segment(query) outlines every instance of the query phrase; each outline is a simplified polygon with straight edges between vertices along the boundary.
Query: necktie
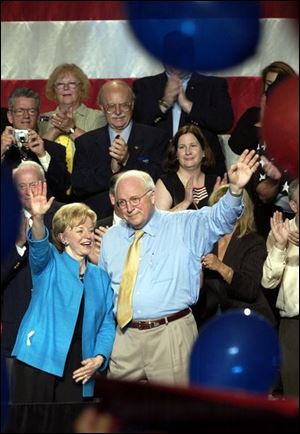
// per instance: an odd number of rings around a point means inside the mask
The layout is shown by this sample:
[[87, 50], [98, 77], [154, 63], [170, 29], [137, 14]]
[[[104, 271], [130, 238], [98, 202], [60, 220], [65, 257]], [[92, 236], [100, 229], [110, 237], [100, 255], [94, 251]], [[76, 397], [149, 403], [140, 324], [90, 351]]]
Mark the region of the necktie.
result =
[[144, 233], [142, 230], [140, 230], [135, 232], [135, 238], [128, 251], [123, 272], [119, 290], [117, 312], [117, 321], [121, 329], [132, 320], [132, 298], [133, 290], [135, 285], [137, 274], [139, 266], [140, 246], [140, 240]]
[[[69, 173], [72, 173], [73, 165], [74, 148], [74, 144], [70, 137], [66, 135], [62, 134], [63, 135], [58, 136], [56, 140], [55, 141], [60, 144], [66, 148], [66, 155], [67, 169]], [[71, 194], [71, 187], [67, 190], [66, 194], [69, 195]]]

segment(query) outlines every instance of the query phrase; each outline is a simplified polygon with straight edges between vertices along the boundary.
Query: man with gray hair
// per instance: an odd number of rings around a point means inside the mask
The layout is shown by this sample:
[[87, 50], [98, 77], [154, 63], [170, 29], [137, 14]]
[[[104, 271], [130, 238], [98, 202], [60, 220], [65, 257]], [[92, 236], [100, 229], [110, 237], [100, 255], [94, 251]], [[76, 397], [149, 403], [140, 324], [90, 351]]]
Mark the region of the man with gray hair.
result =
[[197, 335], [197, 325], [189, 307], [197, 302], [199, 293], [202, 256], [210, 252], [215, 242], [225, 234], [232, 230], [243, 209], [242, 198], [242, 190], [258, 166], [258, 156], [247, 150], [240, 157], [238, 161], [228, 172], [230, 187], [227, 193], [212, 207], [205, 207], [196, 211], [190, 210], [174, 213], [155, 209], [155, 184], [147, 173], [133, 170], [120, 175], [116, 182], [115, 193], [116, 204], [122, 212], [124, 220], [107, 231], [103, 236], [99, 264], [110, 276], [115, 299], [115, 313], [118, 324], [115, 341], [109, 367], [109, 376], [129, 380], [166, 382], [172, 384], [187, 384], [189, 359], [192, 346]]
[[153, 127], [136, 123], [132, 119], [134, 103], [134, 95], [131, 88], [125, 81], [117, 80], [112, 80], [105, 83], [99, 91], [99, 105], [107, 118], [107, 126], [88, 132], [75, 140], [76, 147], [72, 177], [72, 186], [76, 200], [84, 202], [90, 206], [97, 214], [99, 218], [105, 218], [113, 212], [108, 193], [110, 179], [113, 174], [132, 169], [144, 170], [156, 179], [161, 174], [161, 164], [168, 144], [165, 132]]
[[38, 125], [40, 101], [39, 95], [32, 89], [24, 87], [20, 87], [15, 89], [9, 97], [7, 117], [12, 126], [7, 126], [1, 135], [1, 162], [11, 170], [19, 165], [23, 161], [29, 160], [34, 161], [40, 165], [43, 169], [48, 183], [49, 195], [54, 195], [59, 201], [65, 201], [65, 194], [70, 185], [70, 176], [67, 170], [65, 155], [65, 148], [57, 143], [49, 141], [40, 137], [37, 131]]
[[[45, 181], [45, 174], [42, 166], [35, 162], [27, 160], [21, 163], [18, 167], [13, 170], [13, 178], [23, 209], [21, 217], [19, 233], [17, 237], [15, 247], [1, 263], [1, 282], [2, 298], [1, 309], [2, 331], [1, 347], [2, 353], [6, 359], [9, 375], [11, 371], [13, 361], [11, 354], [15, 341], [20, 323], [27, 309], [31, 296], [32, 283], [30, 266], [28, 258], [27, 237], [27, 232], [31, 224], [31, 216], [28, 210], [28, 205], [31, 191], [35, 189], [39, 181]], [[58, 202], [54, 201], [51, 207], [45, 215], [45, 223], [50, 233], [53, 216], [62, 204]]]

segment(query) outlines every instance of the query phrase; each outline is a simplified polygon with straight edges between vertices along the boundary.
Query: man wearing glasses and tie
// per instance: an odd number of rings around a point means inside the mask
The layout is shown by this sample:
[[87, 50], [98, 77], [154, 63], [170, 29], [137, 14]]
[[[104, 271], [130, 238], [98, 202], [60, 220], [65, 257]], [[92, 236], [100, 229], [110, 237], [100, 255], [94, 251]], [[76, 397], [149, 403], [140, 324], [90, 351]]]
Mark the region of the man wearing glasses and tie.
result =
[[162, 211], [155, 208], [155, 185], [148, 173], [132, 170], [120, 175], [116, 183], [116, 203], [122, 212], [124, 221], [108, 230], [102, 240], [99, 266], [111, 275], [111, 282], [114, 293], [115, 314], [118, 326], [109, 368], [109, 377], [137, 381], [151, 381], [173, 384], [188, 384], [188, 374], [189, 358], [192, 346], [197, 335], [197, 327], [190, 308], [198, 299], [200, 284], [201, 258], [211, 251], [214, 243], [223, 235], [230, 232], [243, 211], [242, 190], [258, 166], [258, 157], [255, 152], [246, 150], [228, 172], [230, 183], [229, 191], [216, 205], [198, 210], [190, 210], [174, 213]]
[[87, 133], [76, 139], [75, 143], [76, 147], [72, 177], [72, 187], [76, 200], [87, 204], [97, 213], [99, 220], [112, 214], [112, 208], [108, 194], [110, 178], [115, 174], [127, 170], [135, 169], [147, 171], [155, 180], [161, 174], [161, 164], [168, 144], [165, 132], [157, 128], [137, 123], [132, 120], [132, 116], [134, 105], [134, 95], [131, 88], [126, 82], [119, 80], [112, 80], [105, 83], [101, 88], [99, 94], [99, 105], [106, 117], [107, 125]]

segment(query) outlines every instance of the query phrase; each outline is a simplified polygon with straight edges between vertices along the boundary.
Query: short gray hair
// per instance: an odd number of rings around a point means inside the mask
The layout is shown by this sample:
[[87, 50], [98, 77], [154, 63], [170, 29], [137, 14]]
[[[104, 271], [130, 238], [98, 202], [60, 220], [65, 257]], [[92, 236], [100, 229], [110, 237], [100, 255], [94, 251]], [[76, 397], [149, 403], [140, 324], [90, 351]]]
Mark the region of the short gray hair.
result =
[[146, 190], [150, 190], [154, 191], [155, 189], [155, 184], [151, 176], [147, 173], [143, 171], [137, 170], [128, 170], [128, 171], [121, 173], [116, 182], [115, 187], [115, 191], [116, 193], [119, 184], [122, 180], [130, 178], [134, 178], [139, 180], [143, 182], [144, 185]]
[[11, 93], [8, 99], [8, 109], [11, 110], [14, 108], [14, 99], [17, 98], [21, 97], [32, 98], [35, 100], [35, 108], [39, 110], [40, 104], [40, 98], [37, 92], [30, 88], [24, 87], [18, 87]]
[[39, 177], [41, 181], [46, 181], [45, 174], [44, 170], [43, 170], [42, 166], [37, 163], [33, 161], [27, 160], [28, 161], [23, 161], [14, 169], [13, 170], [13, 178], [15, 178], [15, 177], [20, 171], [28, 169], [33, 169], [37, 172]]

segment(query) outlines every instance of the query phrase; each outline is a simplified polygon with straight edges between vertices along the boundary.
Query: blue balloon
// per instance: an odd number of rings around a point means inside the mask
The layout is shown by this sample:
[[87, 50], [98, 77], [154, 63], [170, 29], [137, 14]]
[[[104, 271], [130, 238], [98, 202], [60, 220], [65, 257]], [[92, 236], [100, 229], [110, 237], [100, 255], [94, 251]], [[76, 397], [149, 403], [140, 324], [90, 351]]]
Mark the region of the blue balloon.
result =
[[13, 182], [11, 173], [6, 167], [2, 167], [1, 170], [1, 260], [3, 260], [11, 250], [14, 246], [19, 230], [20, 225], [21, 205], [17, 191]]
[[244, 310], [230, 310], [210, 320], [201, 330], [193, 348], [190, 361], [190, 384], [217, 389], [222, 389], [260, 393], [268, 393], [280, 371], [281, 357], [280, 343], [276, 332], [272, 325], [261, 316], [248, 309]]
[[183, 70], [194, 71], [198, 70], [209, 71], [223, 69], [238, 64], [255, 53], [260, 34], [259, 17], [260, 13], [259, 2], [255, 1], [161, 1], [127, 1], [127, 8], [128, 18], [133, 33], [145, 49], [165, 64]]

